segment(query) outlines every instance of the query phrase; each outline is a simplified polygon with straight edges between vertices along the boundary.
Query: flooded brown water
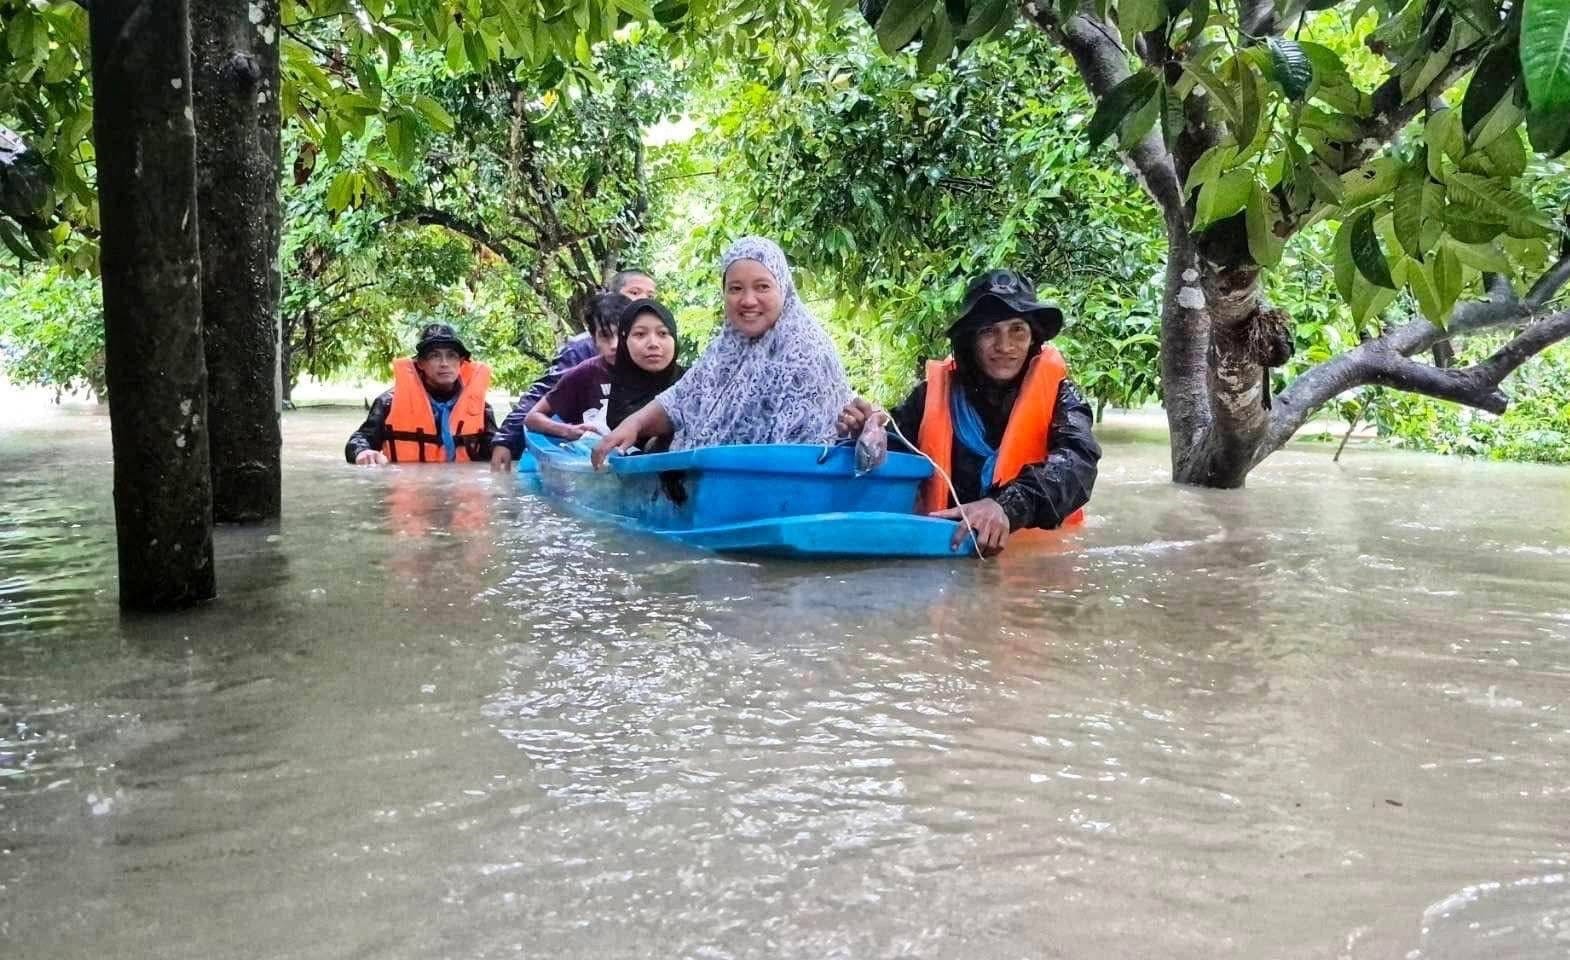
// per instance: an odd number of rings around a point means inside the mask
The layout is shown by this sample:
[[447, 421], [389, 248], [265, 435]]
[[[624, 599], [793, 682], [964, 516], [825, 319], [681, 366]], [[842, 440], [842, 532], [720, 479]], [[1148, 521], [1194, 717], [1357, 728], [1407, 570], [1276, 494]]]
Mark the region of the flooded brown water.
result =
[[107, 421], [62, 413], [0, 439], [0, 955], [20, 958], [1037, 958], [1563, 958], [1570, 954], [1570, 471], [1357, 450], [1333, 466], [1328, 448], [1300, 447], [1271, 460], [1243, 492], [1190, 491], [1165, 483], [1165, 448], [1110, 435], [1090, 525], [1056, 549], [1006, 554], [999, 562], [801, 565], [723, 560], [570, 518], [482, 470], [352, 470], [340, 456], [355, 410], [288, 415], [285, 519], [277, 528], [220, 532], [221, 600], [179, 617], [122, 619], [116, 613]]

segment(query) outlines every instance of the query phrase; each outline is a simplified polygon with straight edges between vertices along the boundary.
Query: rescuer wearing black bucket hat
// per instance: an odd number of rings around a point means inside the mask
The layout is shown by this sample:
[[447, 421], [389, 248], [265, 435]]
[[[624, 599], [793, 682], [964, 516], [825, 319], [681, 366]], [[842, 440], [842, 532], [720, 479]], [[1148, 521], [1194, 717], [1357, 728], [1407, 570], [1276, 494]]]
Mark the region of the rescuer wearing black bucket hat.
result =
[[470, 352], [451, 325], [433, 322], [420, 330], [413, 358], [399, 358], [393, 362], [394, 386], [375, 400], [364, 423], [351, 436], [344, 452], [349, 463], [372, 466], [390, 463], [438, 463], [488, 460], [496, 426], [493, 411], [484, 398], [490, 383], [491, 369], [485, 364], [472, 361]]
[[[1037, 300], [1032, 281], [1012, 270], [993, 269], [972, 279], [947, 331], [953, 352], [947, 359], [927, 362], [925, 380], [888, 416], [901, 435], [938, 468], [923, 487], [918, 508], [931, 515], [963, 521], [954, 536], [957, 546], [971, 530], [984, 553], [1000, 551], [1013, 533], [1023, 529], [1051, 529], [1080, 521], [1095, 481], [1101, 451], [1093, 436], [1091, 410], [1068, 376], [1060, 351], [1047, 343], [1063, 329], [1064, 315], [1054, 303]], [[859, 397], [846, 406], [840, 421], [841, 432], [855, 437], [875, 409]]]

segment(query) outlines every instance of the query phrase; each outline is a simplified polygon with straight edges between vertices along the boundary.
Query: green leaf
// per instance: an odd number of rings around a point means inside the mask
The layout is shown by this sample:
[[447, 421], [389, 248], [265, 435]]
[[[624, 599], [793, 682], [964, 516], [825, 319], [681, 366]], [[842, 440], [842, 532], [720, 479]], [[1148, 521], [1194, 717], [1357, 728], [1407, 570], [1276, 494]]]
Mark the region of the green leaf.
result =
[[959, 42], [968, 44], [988, 35], [1001, 24], [1013, 5], [1012, 0], [983, 0], [972, 5], [970, 18], [959, 33]]
[[63, 125], [56, 141], [56, 153], [63, 153], [68, 157], [74, 156], [83, 139], [91, 129], [92, 123], [91, 107], [83, 106], [70, 116]]
[[1492, 242], [1480, 243], [1465, 243], [1455, 237], [1446, 235], [1441, 242], [1442, 250], [1454, 257], [1462, 264], [1481, 271], [1509, 274], [1512, 269], [1508, 259], [1500, 248]]
[[935, 14], [931, 23], [922, 34], [921, 47], [917, 59], [917, 73], [923, 75], [932, 73], [948, 60], [955, 47], [955, 37], [952, 25], [947, 15], [940, 12]]
[[1510, 130], [1490, 142], [1482, 150], [1470, 152], [1462, 161], [1460, 167], [1463, 171], [1490, 177], [1516, 178], [1525, 172], [1528, 160], [1527, 151], [1517, 130]]
[[1495, 46], [1479, 63], [1470, 80], [1462, 101], [1461, 116], [1464, 128], [1469, 131], [1476, 127], [1512, 88], [1518, 73], [1517, 53], [1513, 45]]
[[69, 45], [61, 44], [56, 46], [49, 56], [44, 71], [43, 79], [45, 84], [53, 84], [61, 82], [69, 77], [76, 71], [78, 63], [76, 54]]
[[1279, 203], [1275, 197], [1256, 182], [1251, 185], [1246, 207], [1246, 223], [1249, 252], [1257, 264], [1267, 267], [1275, 266], [1280, 262], [1285, 242], [1276, 232], [1276, 227], [1280, 220]]
[[1180, 45], [1191, 43], [1199, 38], [1209, 21], [1211, 13], [1211, 7], [1210, 0], [1193, 0], [1187, 6], [1190, 16], [1190, 22], [1188, 28], [1182, 38], [1178, 41]]
[[1274, 79], [1279, 83], [1288, 99], [1298, 101], [1304, 98], [1314, 77], [1313, 67], [1303, 48], [1297, 42], [1272, 35], [1266, 40]]
[[1320, 201], [1328, 205], [1339, 205], [1345, 202], [1345, 190], [1343, 180], [1316, 158], [1307, 164], [1313, 192]]
[[347, 209], [354, 189], [353, 172], [345, 170], [338, 173], [334, 178], [327, 193], [326, 202], [329, 211], [336, 213]]
[[1418, 304], [1421, 314], [1437, 326], [1443, 327], [1448, 310], [1440, 302], [1431, 277], [1423, 264], [1413, 260], [1404, 260], [1406, 282]]
[[[663, 25], [668, 26], [679, 23], [686, 17], [689, 11], [690, 4], [673, 0], [663, 0], [655, 6], [655, 19]], [[843, 10], [844, 3], [836, 0], [836, 5]], [[837, 19], [833, 22], [838, 23]]]
[[1395, 298], [1396, 290], [1378, 287], [1365, 280], [1358, 271], [1352, 255], [1351, 241], [1353, 221], [1347, 220], [1342, 222], [1333, 242], [1333, 274], [1338, 292], [1351, 310], [1354, 322], [1360, 324], [1369, 316], [1381, 312]]
[[1118, 131], [1119, 146], [1125, 150], [1130, 149], [1146, 136], [1155, 125], [1160, 117], [1165, 99], [1165, 89], [1158, 87], [1157, 95], [1150, 96], [1134, 113], [1129, 115], [1119, 124]]
[[1443, 176], [1442, 157], [1449, 154], [1453, 159], [1461, 159], [1465, 153], [1464, 137], [1458, 112], [1452, 109], [1434, 111], [1426, 122], [1424, 138], [1427, 147], [1426, 156], [1430, 175], [1437, 179]]
[[1097, 106], [1086, 131], [1087, 140], [1090, 147], [1094, 148], [1107, 138], [1127, 117], [1136, 112], [1155, 96], [1159, 82], [1154, 73], [1147, 68], [1132, 74], [1108, 91]]
[[1245, 149], [1253, 143], [1259, 131], [1263, 96], [1261, 89], [1261, 80], [1250, 65], [1239, 57], [1234, 62], [1238, 77], [1238, 121], [1233, 133], [1238, 146]]
[[1295, 44], [1312, 65], [1315, 78], [1322, 84], [1351, 84], [1350, 76], [1340, 56], [1329, 47], [1309, 41], [1299, 41]]
[[1481, 219], [1474, 213], [1466, 210], [1455, 204], [1449, 204], [1445, 209], [1445, 221], [1447, 230], [1459, 241], [1466, 244], [1478, 245], [1492, 243], [1506, 231], [1505, 224], [1491, 222]]
[[1401, 78], [1401, 88], [1404, 100], [1410, 100], [1423, 94], [1428, 88], [1450, 65], [1454, 57], [1460, 30], [1451, 28], [1441, 46], [1405, 72]]
[[1238, 104], [1229, 87], [1207, 68], [1196, 63], [1183, 63], [1183, 71], [1203, 89], [1208, 97], [1221, 106], [1228, 124], [1235, 125], [1238, 120], [1239, 109]]
[[1455, 251], [1442, 244], [1431, 261], [1431, 277], [1441, 308], [1442, 320], [1435, 322], [1441, 326], [1446, 322], [1453, 307], [1462, 292], [1464, 281], [1464, 272], [1463, 265]]
[[648, 22], [656, 19], [655, 14], [650, 4], [645, 0], [615, 0], [616, 6], [633, 18], [640, 21]]
[[931, 0], [891, 0], [878, 18], [875, 30], [880, 45], [886, 53], [893, 55], [914, 40], [931, 15], [933, 6]]
[[455, 122], [441, 104], [431, 97], [424, 95], [419, 95], [414, 102], [414, 107], [431, 125], [434, 129], [441, 133], [452, 133], [455, 128]]
[[1176, 93], [1163, 85], [1160, 91], [1161, 106], [1160, 111], [1161, 128], [1163, 139], [1169, 150], [1173, 149], [1186, 128], [1187, 122], [1183, 101]]
[[1356, 208], [1384, 196], [1394, 189], [1397, 182], [1399, 163], [1390, 157], [1381, 157], [1356, 170], [1349, 171], [1340, 178], [1344, 193], [1343, 202], [1348, 209]]
[[0, 217], [0, 241], [15, 257], [24, 262], [31, 262], [39, 259], [38, 255], [24, 243], [20, 234], [8, 219]]
[[1570, 109], [1570, 0], [1524, 0], [1520, 40], [1520, 61], [1531, 107], [1542, 111]]
[[1230, 163], [1236, 155], [1236, 148], [1229, 144], [1218, 144], [1207, 149], [1191, 167], [1185, 185], [1185, 196], [1204, 183], [1213, 179], [1222, 172], [1223, 168]]
[[450, 73], [460, 75], [466, 72], [468, 65], [467, 53], [465, 49], [463, 32], [453, 29], [448, 36], [445, 53], [446, 57], [446, 64]]
[[1396, 286], [1391, 276], [1389, 264], [1381, 247], [1374, 225], [1375, 213], [1374, 209], [1366, 209], [1353, 216], [1349, 237], [1351, 257], [1360, 275], [1374, 285], [1394, 290]]
[[1468, 131], [1469, 147], [1476, 149], [1485, 147], [1496, 138], [1520, 126], [1525, 117], [1525, 110], [1518, 101], [1518, 97], [1514, 89], [1488, 113], [1480, 124]]
[[1248, 201], [1253, 184], [1252, 172], [1245, 167], [1231, 169], [1204, 184], [1197, 199], [1193, 229], [1197, 232], [1206, 228], [1218, 221], [1232, 216], [1244, 209]]
[[1134, 38], [1140, 34], [1154, 30], [1162, 26], [1166, 21], [1165, 0], [1120, 0], [1117, 10], [1118, 26], [1125, 44], [1132, 50]]
[[1393, 212], [1393, 223], [1396, 239], [1407, 255], [1418, 261], [1423, 261], [1422, 233], [1427, 212], [1424, 201], [1425, 187], [1428, 179], [1426, 157], [1418, 156], [1413, 162], [1403, 165], [1400, 169], [1394, 193]]
[[1570, 110], [1541, 110], [1533, 109], [1528, 112], [1527, 119], [1528, 136], [1533, 148], [1546, 157], [1556, 158], [1570, 149]]
[[1471, 174], [1456, 172], [1448, 177], [1449, 196], [1453, 203], [1487, 221], [1504, 223], [1511, 236], [1523, 238], [1547, 235], [1550, 231], [1548, 218], [1532, 204], [1530, 200], [1501, 183]]

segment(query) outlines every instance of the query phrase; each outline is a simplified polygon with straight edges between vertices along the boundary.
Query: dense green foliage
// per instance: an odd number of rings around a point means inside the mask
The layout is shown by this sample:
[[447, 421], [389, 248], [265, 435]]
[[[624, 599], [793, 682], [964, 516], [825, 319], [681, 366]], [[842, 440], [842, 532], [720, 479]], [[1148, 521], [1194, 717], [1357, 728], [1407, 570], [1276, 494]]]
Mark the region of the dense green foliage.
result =
[[101, 396], [104, 389], [104, 325], [100, 290], [94, 277], [66, 273], [56, 268], [38, 268], [19, 275], [0, 272], [0, 363], [6, 376], [14, 382], [54, 388], [56, 395], [82, 393]]
[[[884, 401], [910, 387], [920, 360], [948, 352], [943, 332], [968, 277], [990, 266], [1008, 263], [1040, 279], [1042, 294], [1060, 299], [1076, 320], [1064, 342], [1079, 378], [1098, 400], [1128, 407], [1155, 399], [1155, 312], [1149, 283], [1162, 253], [1154, 216], [1121, 174], [1084, 161], [1087, 149], [1077, 129], [1092, 108], [1068, 70], [1050, 57], [1045, 36], [1024, 30], [939, 74], [923, 78], [908, 61], [890, 60], [872, 48], [865, 29], [848, 20], [814, 47], [800, 70], [776, 80], [747, 71], [718, 86], [710, 100], [716, 115], [694, 145], [727, 186], [717, 193], [708, 253], [726, 237], [751, 230], [777, 238], [811, 279], [846, 347], [853, 374]], [[1044, 58], [1050, 69], [1030, 68]]]
[[[1399, 319], [1420, 314], [1441, 320], [1489, 268], [1526, 280], [1547, 259], [1567, 192], [1564, 165], [1541, 157], [1562, 145], [1562, 65], [1545, 42], [1565, 4], [1498, 5], [1459, 0], [1371, 0], [1309, 15], [1294, 38], [1251, 43], [1229, 5], [1101, 0], [1100, 10], [1147, 63], [1097, 107], [1055, 37], [1018, 22], [1014, 3], [907, 0], [860, 4], [876, 31], [841, 4], [764, 0], [511, 2], [507, 0], [295, 0], [284, 4], [285, 219], [283, 324], [288, 378], [384, 374], [423, 320], [454, 322], [510, 389], [526, 383], [572, 325], [573, 304], [615, 268], [636, 263], [655, 270], [692, 351], [717, 324], [713, 259], [728, 238], [753, 230], [777, 237], [791, 254], [813, 308], [830, 324], [858, 386], [889, 402], [915, 382], [919, 360], [946, 352], [942, 330], [967, 276], [1003, 263], [1030, 272], [1071, 317], [1060, 345], [1098, 408], [1158, 401], [1165, 242], [1161, 213], [1097, 141], [1194, 132], [1193, 103], [1204, 99], [1215, 143], [1186, 174], [1186, 201], [1200, 234], [1235, 230], [1249, 258], [1265, 266], [1266, 297], [1291, 315], [1297, 350], [1275, 387]], [[90, 279], [96, 256], [89, 84], [84, 77], [85, 16], [75, 4], [0, 0], [0, 124], [21, 131], [51, 174], [49, 195], [32, 198], [35, 220], [0, 219], [9, 252], [54, 261], [8, 278], [0, 289], [0, 353], [13, 380], [101, 390], [101, 316]], [[1415, 447], [1549, 460], [1569, 460], [1562, 347], [1510, 381], [1515, 405], [1501, 418], [1378, 387], [1347, 395], [1341, 407]], [[1399, 93], [1418, 89], [1462, 49], [1485, 66], [1377, 154], [1355, 137], [1373, 119], [1378, 79], [1393, 68]], [[650, 130], [685, 112], [696, 135], [652, 140]], [[1459, 359], [1481, 359], [1500, 339], [1471, 340]]]
[[[1570, 65], [1549, 36], [1567, 4], [1538, 0], [1523, 32], [1522, 7], [1467, 0], [1368, 0], [1364, 2], [1264, 5], [1273, 22], [1299, 24], [1290, 39], [1242, 22], [1254, 5], [1214, 5], [1206, 0], [1102, 0], [1096, 7], [1146, 65], [1116, 82], [1100, 102], [1086, 132], [1092, 145], [1114, 136], [1128, 150], [1154, 132], [1178, 155], [1185, 138], [1208, 145], [1181, 174], [1195, 234], [1210, 235], [1230, 222], [1240, 229], [1252, 262], [1270, 268], [1280, 263], [1286, 237], [1327, 218], [1341, 223], [1333, 248], [1336, 285], [1358, 322], [1381, 313], [1402, 289], [1413, 295], [1426, 317], [1442, 326], [1461, 295], [1485, 268], [1529, 281], [1546, 260], [1553, 219], [1518, 188], [1532, 147], [1549, 157], [1570, 148], [1570, 110], [1563, 109], [1561, 86], [1570, 85]], [[890, 53], [920, 39], [919, 65], [928, 70], [944, 62], [957, 42], [995, 30], [1000, 3], [891, 0], [876, 17], [879, 40]], [[1350, 34], [1392, 61], [1390, 86], [1372, 92], [1361, 86], [1336, 43]], [[1424, 99], [1445, 76], [1475, 61], [1479, 64], [1462, 98], [1433, 110]], [[1425, 114], [1412, 139], [1383, 154], [1378, 150], [1403, 108]], [[1043, 4], [1043, 22], [1055, 27], [1079, 10], [1079, 0]]]

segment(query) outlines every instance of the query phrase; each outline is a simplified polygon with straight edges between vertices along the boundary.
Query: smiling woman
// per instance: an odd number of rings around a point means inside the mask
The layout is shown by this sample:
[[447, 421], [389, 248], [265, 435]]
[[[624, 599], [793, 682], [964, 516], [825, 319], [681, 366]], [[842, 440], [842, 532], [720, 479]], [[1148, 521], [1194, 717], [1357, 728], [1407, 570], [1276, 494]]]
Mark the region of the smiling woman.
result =
[[774, 242], [760, 237], [747, 237], [735, 242], [722, 258], [721, 273], [726, 324], [689, 373], [606, 437], [594, 451], [597, 465], [614, 450], [624, 450], [645, 437], [675, 431], [674, 450], [728, 444], [823, 443], [835, 440], [837, 414], [853, 395], [832, 342], [798, 296], [785, 255]]

